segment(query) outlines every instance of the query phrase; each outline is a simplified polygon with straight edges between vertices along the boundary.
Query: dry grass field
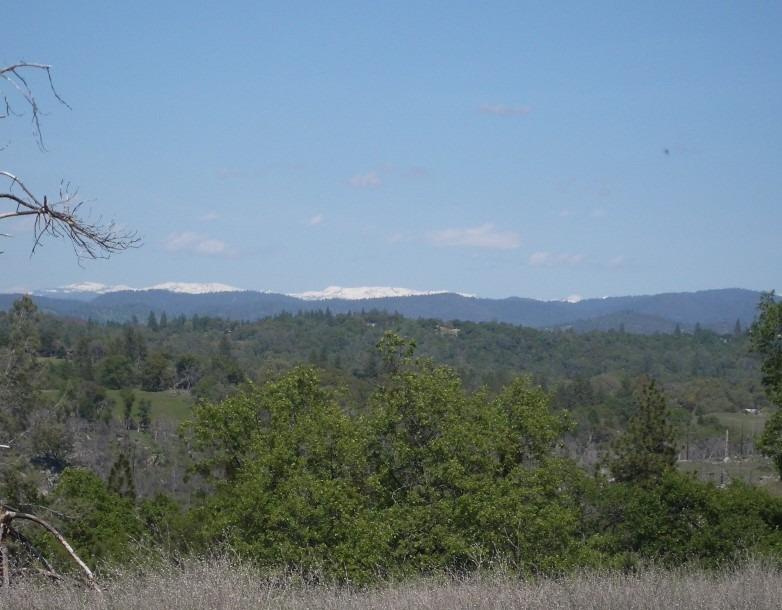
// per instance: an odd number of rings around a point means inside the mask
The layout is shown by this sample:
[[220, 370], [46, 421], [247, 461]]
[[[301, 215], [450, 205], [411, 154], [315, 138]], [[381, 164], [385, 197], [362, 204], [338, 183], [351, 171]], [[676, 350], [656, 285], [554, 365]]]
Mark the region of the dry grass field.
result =
[[104, 580], [102, 595], [71, 587], [32, 582], [20, 583], [0, 597], [0, 607], [18, 610], [72, 609], [163, 610], [190, 610], [201, 609], [226, 610], [273, 609], [290, 610], [349, 609], [418, 610], [487, 608], [496, 609], [554, 609], [577, 608], [609, 610], [656, 609], [751, 609], [780, 608], [782, 604], [782, 571], [761, 563], [751, 562], [741, 567], [714, 572], [673, 571], [651, 568], [638, 574], [584, 572], [557, 579], [549, 578], [521, 580], [500, 572], [464, 577], [422, 579], [366, 589], [306, 584], [295, 578], [261, 578], [255, 570], [227, 559], [191, 560], [178, 567], [171, 566], [156, 570], [129, 571]]

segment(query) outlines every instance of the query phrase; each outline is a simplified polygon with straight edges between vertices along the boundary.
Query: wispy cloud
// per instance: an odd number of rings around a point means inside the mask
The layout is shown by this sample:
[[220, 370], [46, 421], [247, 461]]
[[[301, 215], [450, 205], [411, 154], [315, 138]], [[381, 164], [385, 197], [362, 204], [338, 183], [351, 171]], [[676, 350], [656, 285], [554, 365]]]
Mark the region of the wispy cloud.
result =
[[367, 188], [376, 188], [382, 185], [382, 180], [380, 174], [377, 170], [372, 170], [366, 173], [354, 175], [348, 181], [349, 185], [354, 188], [364, 189]]
[[324, 215], [321, 213], [317, 213], [319, 214], [314, 215], [308, 219], [307, 224], [310, 226], [316, 226], [322, 224], [325, 219]]
[[521, 244], [521, 237], [515, 232], [498, 230], [491, 222], [479, 226], [467, 228], [449, 228], [429, 233], [429, 241], [436, 246], [447, 247], [466, 247], [505, 250], [518, 248]]
[[581, 254], [557, 253], [543, 251], [539, 251], [531, 254], [528, 261], [531, 266], [539, 267], [568, 266], [578, 265], [585, 260], [585, 256]]
[[180, 232], [171, 234], [163, 241], [165, 249], [171, 252], [187, 252], [210, 256], [225, 256], [233, 253], [224, 241], [205, 236], [192, 232]]
[[607, 212], [604, 208], [595, 208], [590, 211], [590, 216], [594, 218], [601, 218], [605, 216], [606, 216]]
[[217, 220], [220, 218], [220, 214], [214, 211], [209, 211], [198, 217], [198, 221], [205, 222], [209, 222]]
[[494, 116], [505, 117], [511, 117], [526, 116], [532, 111], [531, 107], [524, 105], [487, 104], [483, 104], [480, 108], [480, 112]]
[[607, 266], [611, 268], [618, 268], [623, 266], [625, 262], [625, 259], [624, 255], [619, 255], [612, 258], [607, 261]]

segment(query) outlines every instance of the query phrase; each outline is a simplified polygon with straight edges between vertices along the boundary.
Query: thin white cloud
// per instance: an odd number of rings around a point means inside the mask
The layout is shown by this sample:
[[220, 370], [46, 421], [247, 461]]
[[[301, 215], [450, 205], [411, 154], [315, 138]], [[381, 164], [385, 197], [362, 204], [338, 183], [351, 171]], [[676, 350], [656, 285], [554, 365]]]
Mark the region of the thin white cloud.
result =
[[524, 105], [487, 104], [483, 104], [480, 108], [480, 111], [485, 114], [503, 117], [515, 117], [528, 115], [531, 111], [531, 107]]
[[562, 218], [566, 218], [571, 216], [574, 214], [568, 209], [562, 209], [558, 214], [558, 216]]
[[603, 208], [596, 208], [591, 210], [590, 215], [594, 218], [600, 218], [604, 217], [607, 213], [607, 211]]
[[213, 211], [209, 211], [200, 216], [197, 220], [204, 222], [209, 222], [217, 220], [221, 217], [217, 212]]
[[382, 180], [378, 171], [376, 170], [372, 170], [363, 174], [358, 174], [351, 177], [348, 182], [351, 187], [360, 189], [369, 188], [377, 188], [382, 185]]
[[307, 224], [310, 226], [316, 226], [320, 224], [322, 224], [325, 219], [323, 214], [321, 213], [320, 213], [313, 216], [308, 219]]
[[623, 266], [625, 261], [624, 255], [618, 255], [608, 260], [607, 263], [608, 267], [613, 268], [618, 268]]
[[171, 252], [187, 252], [210, 256], [221, 256], [228, 255], [232, 253], [229, 247], [221, 240], [211, 238], [192, 232], [180, 232], [171, 234], [163, 241], [165, 249]]
[[543, 251], [539, 251], [531, 254], [528, 261], [531, 266], [540, 267], [567, 266], [577, 265], [583, 262], [585, 258], [583, 254], [555, 253]]
[[516, 232], [497, 230], [492, 223], [487, 223], [475, 227], [465, 228], [449, 228], [429, 233], [429, 241], [436, 246], [447, 247], [466, 247], [505, 250], [518, 248], [521, 244], [521, 238]]

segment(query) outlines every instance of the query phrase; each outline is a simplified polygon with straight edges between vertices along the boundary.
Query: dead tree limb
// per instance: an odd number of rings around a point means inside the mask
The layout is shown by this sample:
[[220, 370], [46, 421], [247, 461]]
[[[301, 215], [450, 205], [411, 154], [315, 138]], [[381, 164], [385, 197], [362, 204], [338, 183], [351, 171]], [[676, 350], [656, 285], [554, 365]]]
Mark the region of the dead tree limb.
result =
[[16, 175], [0, 170], [0, 199], [9, 202], [12, 206], [11, 210], [0, 213], [0, 220], [16, 217], [31, 217], [34, 221], [34, 238], [32, 253], [39, 247], [43, 237], [64, 238], [70, 242], [78, 259], [89, 259], [106, 258], [112, 254], [140, 245], [140, 240], [135, 232], [122, 230], [112, 221], [105, 223], [99, 218], [95, 221], [88, 220], [81, 212], [85, 201], [78, 199], [78, 191], [71, 192], [69, 185], [61, 185], [58, 197], [52, 202], [45, 196], [40, 200]]
[[59, 531], [43, 519], [31, 514], [13, 510], [3, 506], [0, 515], [0, 548], [3, 558], [3, 583], [5, 587], [10, 586], [10, 572], [6, 539], [14, 519], [20, 519], [30, 521], [42, 527], [52, 535], [66, 551], [72, 560], [82, 571], [86, 584], [96, 591], [100, 591], [93, 573], [77, 554], [72, 547]]
[[38, 548], [23, 534], [17, 530], [9, 526], [9, 533], [17, 540], [43, 565], [45, 569], [39, 571], [43, 574], [56, 580], [64, 580], [64, 577], [57, 572], [52, 565]]
[[[32, 255], [41, 244], [44, 237], [63, 238], [71, 243], [79, 263], [84, 259], [108, 258], [112, 254], [140, 245], [140, 240], [135, 232], [125, 230], [117, 226], [113, 221], [105, 222], [100, 218], [92, 221], [84, 212], [84, 201], [78, 198], [78, 190], [71, 189], [69, 184], [61, 183], [58, 197], [37, 196], [13, 173], [0, 170], [0, 204], [5, 203], [10, 208], [0, 212], [0, 221], [17, 217], [32, 217], [34, 225]], [[52, 67], [48, 64], [24, 62], [19, 62], [4, 67], [0, 66], [0, 119], [23, 115], [16, 111], [11, 99], [15, 99], [30, 110], [33, 129], [33, 135], [41, 151], [45, 150], [40, 121], [42, 112], [29, 80], [30, 75], [36, 72], [45, 72], [51, 92], [60, 104], [70, 108], [55, 88], [52, 78]], [[1, 237], [10, 237], [1, 233]]]
[[[0, 68], [0, 78], [8, 84], [14, 92], [23, 98], [25, 104], [30, 108], [32, 115], [33, 135], [41, 150], [45, 150], [40, 121], [41, 110], [33, 91], [25, 75], [37, 71], [46, 73], [51, 92], [59, 103], [70, 109], [70, 107], [55, 89], [52, 77], [52, 66], [47, 64], [24, 62], [18, 62], [13, 64]], [[0, 119], [10, 116], [22, 116], [15, 111], [7, 95], [2, 93], [4, 110], [0, 115]]]

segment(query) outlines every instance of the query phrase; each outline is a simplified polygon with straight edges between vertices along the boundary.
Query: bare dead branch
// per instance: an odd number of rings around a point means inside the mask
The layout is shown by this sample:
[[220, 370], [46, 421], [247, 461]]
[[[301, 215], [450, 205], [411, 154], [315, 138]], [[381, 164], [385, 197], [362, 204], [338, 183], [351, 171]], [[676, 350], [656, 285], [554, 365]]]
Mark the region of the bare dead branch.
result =
[[[90, 219], [84, 211], [85, 202], [78, 197], [78, 190], [71, 190], [70, 185], [64, 182], [57, 197], [38, 197], [15, 175], [6, 171], [0, 171], [0, 203], [10, 204], [10, 210], [0, 212], [0, 221], [11, 218], [28, 216], [33, 218], [33, 243], [31, 255], [37, 250], [45, 237], [63, 238], [70, 242], [79, 264], [85, 259], [107, 258], [112, 254], [140, 245], [140, 240], [135, 232], [123, 230], [112, 221], [104, 222], [102, 218]], [[40, 120], [43, 113], [28, 78], [37, 71], [46, 74], [50, 91], [59, 103], [71, 109], [54, 86], [51, 65], [21, 61], [4, 67], [0, 66], [0, 119], [12, 116], [22, 116], [13, 109], [12, 98], [21, 99], [30, 110], [34, 137], [40, 149], [45, 150]]]
[[5, 540], [7, 535], [8, 526], [5, 522], [0, 522], [0, 556], [2, 563], [3, 585], [3, 590], [7, 592], [10, 585], [10, 570], [7, 545]]
[[6, 171], [0, 171], [0, 180], [5, 181], [5, 188], [0, 186], [0, 199], [10, 202], [14, 209], [0, 213], [0, 220], [16, 217], [30, 216], [34, 218], [33, 242], [32, 253], [36, 251], [44, 237], [65, 238], [71, 243], [78, 260], [89, 259], [107, 258], [112, 254], [140, 246], [140, 240], [135, 232], [122, 230], [112, 221], [104, 222], [99, 218], [93, 221], [81, 213], [85, 202], [78, 198], [78, 191], [71, 191], [69, 184], [62, 184], [57, 199], [52, 203], [46, 195], [40, 200], [17, 176]]
[[40, 570], [43, 574], [57, 580], [64, 580], [64, 577], [58, 573], [38, 548], [23, 534], [9, 526], [9, 533], [18, 541], [44, 566], [45, 570]]
[[[32, 114], [33, 135], [42, 151], [45, 147], [40, 123], [41, 109], [30, 85], [25, 77], [26, 73], [41, 71], [46, 73], [50, 89], [55, 98], [63, 105], [70, 109], [69, 105], [60, 95], [54, 86], [50, 65], [37, 63], [19, 62], [14, 64], [0, 68], [0, 79], [6, 81], [18, 95], [22, 97], [31, 110]], [[7, 96], [3, 94], [3, 104], [5, 108], [0, 118], [5, 118], [11, 115], [22, 116], [14, 111]]]
[[72, 547], [59, 531], [43, 519], [31, 514], [8, 509], [8, 507], [3, 506], [0, 515], [0, 550], [3, 554], [3, 575], [4, 585], [5, 585], [7, 577], [10, 585], [10, 575], [8, 575], [7, 562], [7, 548], [5, 544], [5, 538], [14, 519], [28, 520], [46, 529], [63, 547], [71, 558], [79, 567], [84, 574], [86, 583], [96, 591], [100, 591], [92, 572], [76, 553]]

